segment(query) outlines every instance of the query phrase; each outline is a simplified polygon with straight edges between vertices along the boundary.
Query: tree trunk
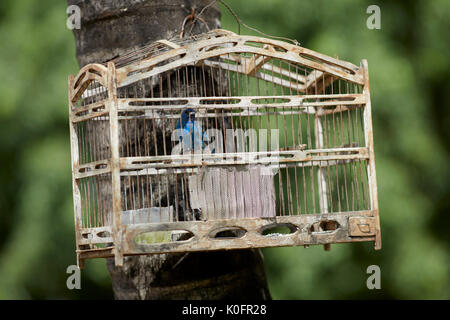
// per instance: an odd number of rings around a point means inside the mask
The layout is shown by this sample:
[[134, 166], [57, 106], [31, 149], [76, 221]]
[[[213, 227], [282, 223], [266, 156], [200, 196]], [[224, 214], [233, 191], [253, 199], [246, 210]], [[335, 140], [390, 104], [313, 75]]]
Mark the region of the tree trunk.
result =
[[[107, 266], [112, 278], [115, 299], [271, 299], [267, 284], [261, 251], [257, 250], [240, 250], [209, 252], [199, 252], [183, 254], [165, 254], [146, 256], [125, 257], [123, 267], [114, 267], [114, 259], [108, 259]], [[212, 0], [114, 0], [96, 1], [68, 0], [68, 5], [78, 5], [81, 10], [81, 30], [74, 29], [77, 57], [80, 67], [92, 62], [104, 62], [124, 53], [156, 40], [170, 38], [180, 33], [183, 20], [190, 14], [193, 8], [197, 14]], [[220, 12], [216, 3], [204, 11], [202, 15], [210, 30], [220, 28]], [[192, 34], [208, 31], [206, 26], [198, 20], [192, 30]], [[190, 32], [191, 26], [188, 22], [186, 32]]]

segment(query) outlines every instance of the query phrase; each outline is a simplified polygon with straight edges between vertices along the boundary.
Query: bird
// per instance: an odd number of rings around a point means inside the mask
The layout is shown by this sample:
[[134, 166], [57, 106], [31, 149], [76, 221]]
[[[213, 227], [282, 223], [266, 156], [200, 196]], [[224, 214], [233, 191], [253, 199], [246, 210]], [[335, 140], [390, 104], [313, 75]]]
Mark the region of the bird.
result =
[[195, 120], [195, 111], [191, 108], [187, 108], [182, 111], [181, 116], [176, 125], [177, 135], [182, 143], [184, 152], [191, 152], [198, 153], [202, 152], [205, 148], [205, 141], [208, 141], [208, 137], [205, 131], [203, 131], [202, 126], [200, 122]]

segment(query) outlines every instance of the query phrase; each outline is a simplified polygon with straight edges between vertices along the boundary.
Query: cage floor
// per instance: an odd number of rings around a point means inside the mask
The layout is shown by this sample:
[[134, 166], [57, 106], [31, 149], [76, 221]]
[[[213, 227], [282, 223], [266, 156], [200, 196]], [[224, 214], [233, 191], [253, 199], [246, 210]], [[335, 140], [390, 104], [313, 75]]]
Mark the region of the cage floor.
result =
[[[184, 252], [223, 250], [254, 248], [329, 244], [355, 242], [375, 241], [376, 226], [374, 211], [358, 211], [333, 214], [313, 214], [293, 216], [280, 216], [274, 217], [180, 222], [158, 223], [144, 223], [124, 225], [123, 229], [122, 248], [124, 256], [131, 255]], [[114, 256], [114, 248], [112, 243], [110, 247], [77, 251], [80, 260], [101, 257], [105, 258]]]

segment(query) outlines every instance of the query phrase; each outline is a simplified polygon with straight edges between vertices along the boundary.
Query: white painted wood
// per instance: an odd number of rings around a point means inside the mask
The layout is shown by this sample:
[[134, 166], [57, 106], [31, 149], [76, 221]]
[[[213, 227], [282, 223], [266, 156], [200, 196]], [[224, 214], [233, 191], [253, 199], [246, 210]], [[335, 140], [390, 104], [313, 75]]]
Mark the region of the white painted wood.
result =
[[108, 65], [108, 89], [109, 97], [107, 103], [109, 111], [110, 125], [111, 158], [111, 162], [112, 192], [113, 233], [114, 243], [115, 265], [118, 266], [123, 266], [122, 230], [121, 215], [122, 208], [121, 197], [120, 175], [119, 132], [117, 94], [116, 75], [114, 63], [110, 62]]
[[364, 71], [364, 83], [363, 92], [366, 96], [366, 103], [363, 114], [364, 118], [364, 136], [367, 147], [369, 151], [369, 159], [367, 167], [368, 172], [369, 188], [371, 204], [371, 209], [374, 211], [377, 222], [377, 228], [375, 245], [375, 249], [377, 250], [381, 249], [381, 236], [379, 215], [378, 202], [378, 197], [376, 177], [375, 160], [374, 150], [373, 133], [370, 96], [369, 81], [368, 65], [367, 60], [363, 59], [361, 63], [362, 67]]

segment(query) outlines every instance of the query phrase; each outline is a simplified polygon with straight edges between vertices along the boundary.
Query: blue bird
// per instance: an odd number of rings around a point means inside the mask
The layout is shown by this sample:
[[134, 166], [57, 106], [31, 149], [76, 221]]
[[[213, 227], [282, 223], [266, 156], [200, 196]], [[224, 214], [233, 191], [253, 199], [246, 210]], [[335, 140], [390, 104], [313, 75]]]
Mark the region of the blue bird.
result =
[[195, 121], [195, 112], [192, 108], [188, 108], [183, 110], [181, 116], [176, 125], [177, 134], [180, 138], [180, 142], [184, 143], [183, 144], [183, 152], [195, 152], [201, 153], [205, 146], [205, 141], [208, 141], [208, 138], [206, 134], [202, 129], [201, 123], [199, 121]]

